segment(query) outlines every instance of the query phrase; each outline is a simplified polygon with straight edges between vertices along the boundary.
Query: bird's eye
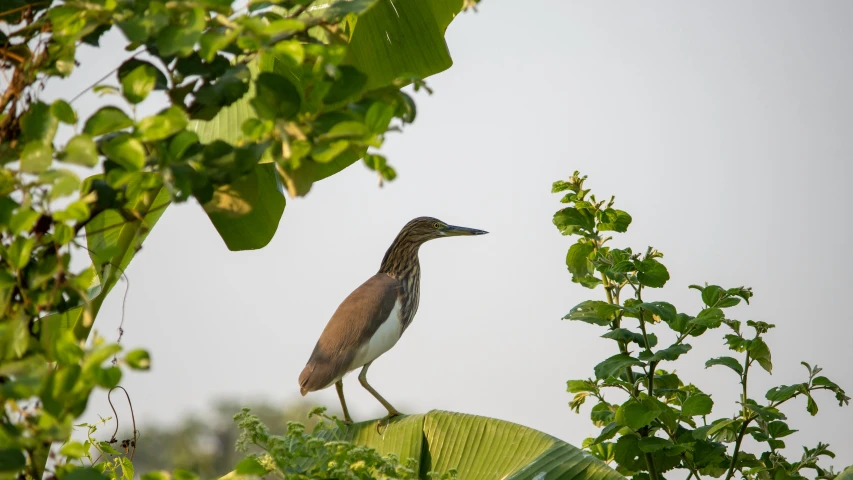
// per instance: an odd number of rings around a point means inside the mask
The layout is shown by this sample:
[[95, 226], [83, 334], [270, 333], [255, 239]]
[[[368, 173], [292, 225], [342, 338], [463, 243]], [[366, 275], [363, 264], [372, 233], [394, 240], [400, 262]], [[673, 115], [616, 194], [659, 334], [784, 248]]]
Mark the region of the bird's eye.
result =
[[433, 226], [435, 229], [439, 229], [440, 227], [440, 223], [437, 222], [433, 224]]

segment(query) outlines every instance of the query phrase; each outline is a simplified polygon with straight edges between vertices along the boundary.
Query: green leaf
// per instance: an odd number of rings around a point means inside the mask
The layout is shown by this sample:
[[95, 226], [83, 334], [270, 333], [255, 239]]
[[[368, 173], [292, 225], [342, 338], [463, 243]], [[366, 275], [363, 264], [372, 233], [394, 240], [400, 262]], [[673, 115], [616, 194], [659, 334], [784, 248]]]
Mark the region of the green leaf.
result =
[[698, 440], [703, 440], [711, 436], [715, 435], [724, 430], [728, 430], [734, 433], [734, 430], [737, 426], [737, 421], [732, 419], [720, 419], [715, 421], [710, 425], [700, 427], [693, 431], [692, 436]]
[[818, 413], [818, 406], [811, 395], [810, 394], [806, 394], [807, 398], [807, 412], [814, 416]]
[[15, 210], [10, 219], [8, 224], [10, 231], [13, 235], [18, 235], [23, 232], [30, 232], [33, 228], [41, 215], [37, 212], [27, 207], [22, 207]]
[[630, 399], [618, 408], [616, 412], [615, 419], [618, 424], [637, 430], [651, 423], [662, 411], [656, 404], [648, 399], [642, 402], [632, 399]]
[[655, 437], [647, 437], [641, 438], [638, 442], [638, 446], [641, 451], [645, 453], [651, 453], [659, 451], [669, 447], [673, 447], [673, 443], [669, 440], [661, 438]]
[[58, 126], [58, 120], [48, 105], [39, 101], [29, 106], [29, 109], [21, 116], [20, 123], [21, 132], [23, 139], [26, 143], [38, 143], [45, 146], [50, 146], [56, 133]]
[[242, 475], [263, 476], [267, 473], [267, 469], [261, 465], [255, 456], [249, 456], [240, 461], [236, 466], [235, 471], [238, 475]]
[[20, 449], [16, 448], [4, 448], [0, 450], [0, 472], [7, 472], [16, 473], [21, 470], [26, 466], [26, 458]]
[[844, 470], [840, 473], [838, 475], [835, 479], [836, 480], [853, 480], [853, 465], [851, 465]]
[[42, 143], [38, 141], [32, 141], [26, 144], [21, 154], [21, 171], [28, 173], [40, 173], [48, 169], [52, 163], [53, 155], [53, 150], [51, 146]]
[[316, 17], [322, 19], [330, 23], [336, 23], [342, 20], [349, 14], [362, 14], [376, 4], [378, 0], [336, 0], [319, 5], [310, 12]]
[[108, 106], [100, 109], [91, 116], [86, 122], [83, 132], [93, 137], [110, 133], [127, 128], [133, 125], [133, 120], [117, 107]]
[[76, 468], [67, 474], [62, 480], [109, 480], [107, 477], [93, 468], [87, 467], [79, 467], [81, 468]]
[[359, 16], [351, 39], [346, 61], [368, 75], [367, 89], [372, 90], [389, 84], [394, 80], [403, 76], [413, 76], [424, 78], [447, 69], [452, 63], [443, 34], [450, 22], [461, 10], [463, 2], [459, 0], [414, 0], [403, 2], [361, 2], [365, 4], [377, 3]]
[[566, 264], [573, 277], [573, 282], [579, 283], [579, 279], [595, 274], [594, 266], [590, 260], [590, 256], [595, 250], [594, 244], [583, 240], [573, 245], [569, 248], [566, 258]]
[[569, 380], [567, 383], [567, 392], [571, 393], [588, 392], [593, 392], [597, 390], [595, 383], [590, 380]]
[[438, 411], [432, 411], [426, 414], [398, 417], [391, 420], [381, 433], [377, 432], [375, 420], [349, 425], [319, 433], [320, 437], [327, 441], [338, 440], [375, 448], [380, 455], [392, 453], [401, 459], [412, 458], [418, 461], [422, 479], [428, 471], [445, 472], [452, 468], [457, 469], [459, 479], [483, 480], [498, 478], [533, 478], [531, 472], [547, 478], [572, 478], [576, 480], [623, 480], [625, 479], [599, 460], [549, 435], [512, 423], [484, 417]]
[[601, 427], [606, 425], [615, 420], [615, 406], [609, 404], [605, 402], [600, 402], [591, 409], [590, 415], [594, 426]]
[[190, 121], [181, 107], [173, 106], [162, 111], [156, 115], [144, 118], [139, 123], [138, 130], [142, 140], [147, 141], [161, 140], [171, 136], [185, 129]]
[[701, 440], [694, 444], [693, 459], [694, 464], [698, 467], [704, 467], [710, 465], [718, 464], [725, 457], [726, 449], [725, 445], [720, 443]]
[[618, 354], [613, 356], [612, 356], [595, 366], [594, 370], [597, 379], [604, 379], [613, 376], [617, 376], [623, 370], [632, 366], [641, 366], [645, 364], [627, 354]]
[[780, 420], [769, 422], [768, 427], [768, 432], [772, 438], [782, 438], [798, 431], [790, 429], [788, 425], [784, 422]]
[[560, 230], [563, 235], [571, 235], [585, 233], [591, 233], [595, 227], [593, 216], [584, 209], [582, 210], [571, 207], [568, 207], [558, 211], [554, 214], [553, 221], [554, 225]]
[[712, 329], [717, 328], [721, 325], [724, 318], [723, 312], [718, 308], [706, 308], [699, 313], [696, 318], [690, 322], [698, 326]]
[[716, 307], [719, 302], [724, 298], [726, 294], [725, 290], [718, 286], [714, 285], [710, 285], [705, 287], [701, 290], [703, 302], [709, 307]]
[[374, 101], [368, 109], [365, 115], [365, 123], [370, 131], [376, 134], [380, 134], [385, 133], [396, 111], [396, 106], [380, 101]]
[[687, 344], [676, 344], [651, 354], [646, 351], [642, 352], [638, 355], [641, 360], [649, 362], [672, 361], [676, 360], [681, 355], [686, 353], [691, 350], [691, 346]]
[[255, 81], [256, 93], [251, 103], [259, 117], [270, 120], [283, 119], [290, 119], [299, 112], [302, 102], [300, 92], [290, 80], [284, 76], [269, 72], [261, 72]]
[[318, 141], [323, 141], [337, 139], [361, 139], [368, 135], [369, 131], [364, 123], [356, 121], [343, 121], [335, 125], [327, 132], [318, 137]]
[[787, 400], [799, 393], [808, 393], [808, 384], [798, 384], [790, 386], [781, 385], [783, 386], [774, 387], [767, 391], [765, 398], [772, 402], [782, 402]]
[[682, 405], [682, 415], [686, 417], [690, 417], [707, 415], [711, 413], [713, 405], [711, 397], [705, 394], [695, 394], [687, 398]]
[[99, 158], [96, 144], [88, 134], [80, 134], [71, 138], [66, 146], [65, 150], [60, 158], [61, 161], [80, 165], [88, 167], [94, 167], [98, 162]]
[[748, 348], [751, 357], [757, 361], [761, 367], [769, 373], [772, 373], [771, 352], [770, 354], [769, 348], [765, 342], [759, 337], [752, 340]]
[[638, 444], [639, 440], [639, 436], [633, 435], [624, 435], [617, 440], [616, 444], [614, 457], [617, 464], [623, 469], [630, 471], [640, 471], [645, 469], [646, 465], [643, 452], [639, 448]]
[[823, 376], [817, 376], [812, 381], [812, 386], [825, 386], [831, 389], [839, 389], [840, 387], [836, 384], [828, 379], [827, 377]]
[[755, 413], [759, 416], [766, 421], [781, 420], [785, 420], [786, 416], [779, 411], [778, 409], [769, 407], [762, 407], [756, 404], [750, 402], [743, 404], [746, 408]]
[[137, 370], [148, 370], [150, 367], [150, 358], [149, 354], [146, 350], [139, 349], [128, 352], [125, 357], [125, 360], [130, 368]]
[[236, 30], [231, 30], [227, 33], [222, 33], [214, 29], [211, 29], [204, 33], [199, 40], [199, 54], [204, 61], [209, 63], [213, 61], [219, 51], [223, 50], [229, 46], [236, 38], [238, 33]]
[[4, 256], [11, 266], [16, 269], [22, 269], [29, 263], [31, 254], [35, 243], [35, 239], [31, 237], [27, 238], [23, 237], [16, 237], [12, 243], [7, 248]]
[[77, 191], [80, 186], [80, 180], [78, 176], [69, 170], [53, 170], [44, 173], [40, 176], [40, 180], [47, 182], [52, 182], [53, 186], [48, 197], [52, 200], [71, 195]]
[[563, 180], [559, 180], [554, 182], [553, 181], [551, 193], [558, 193], [567, 190], [571, 189], [572, 187], [571, 183], [567, 182]]
[[635, 263], [638, 272], [637, 277], [641, 284], [648, 287], [655, 288], [663, 287], [670, 277], [666, 267], [655, 259], [647, 259]]
[[609, 325], [615, 318], [616, 313], [622, 310], [622, 307], [605, 302], [588, 300], [581, 303], [574, 307], [563, 319], [583, 321], [584, 322], [602, 326]]
[[[159, 219], [170, 202], [171, 196], [166, 188], [159, 187], [148, 191], [140, 196], [133, 208], [143, 220], [127, 221], [115, 210], [107, 210], [97, 215], [86, 225], [87, 237], [87, 244], [93, 264], [96, 266], [101, 285], [98, 294], [90, 298], [92, 317], [96, 317], [106, 296], [113, 288], [127, 267], [147, 236], [150, 230]], [[67, 324], [74, 327], [74, 332], [77, 338], [86, 339], [93, 325], [87, 322], [80, 306], [65, 314]]]
[[[196, 100], [202, 105], [210, 107], [221, 107], [231, 105], [240, 100], [250, 91], [251, 75], [250, 69], [241, 63], [230, 68], [221, 76], [217, 80], [215, 84], [202, 86], [195, 94]], [[213, 118], [213, 116], [202, 118], [206, 120]], [[244, 120], [249, 116], [243, 116], [240, 120]], [[199, 118], [194, 113], [193, 118]], [[213, 112], [220, 112], [217, 108]], [[241, 108], [247, 108], [247, 105]]]
[[[164, 470], [158, 471], [152, 471], [142, 474], [141, 480], [172, 480], [172, 476], [169, 472]], [[175, 473], [179, 474], [183, 472], [182, 470], [176, 470]], [[177, 480], [178, 476], [177, 474], [175, 479]]]
[[723, 365], [728, 367], [734, 371], [739, 375], [743, 375], [743, 368], [739, 361], [732, 357], [724, 356], [722, 357], [714, 358], [707, 361], [705, 365], [707, 368], [714, 365]]
[[156, 67], [151, 63], [132, 58], [124, 62], [118, 69], [118, 77], [121, 84], [123, 93], [130, 103], [137, 104], [143, 100], [155, 89], [164, 90], [168, 88], [168, 81], [165, 75]]
[[599, 223], [598, 227], [599, 231], [615, 231], [621, 233], [626, 232], [633, 218], [626, 212], [620, 210], [608, 209], [611, 219], [610, 221]]
[[230, 185], [218, 188], [214, 193], [212, 200], [204, 205], [204, 209], [229, 250], [236, 251], [256, 249], [266, 246], [275, 234], [286, 204], [286, 200], [273, 164], [259, 164], [248, 174]]
[[139, 171], [144, 167], [146, 158], [145, 148], [139, 140], [126, 133], [122, 133], [101, 144], [101, 148], [104, 154], [111, 160], [120, 165], [129, 171]]
[[78, 459], [83, 457], [87, 455], [87, 450], [81, 442], [75, 441], [70, 441], [63, 445], [60, 450], [60, 454], [64, 456], [69, 457], [73, 459]]
[[357, 96], [362, 92], [367, 82], [367, 77], [357, 69], [351, 66], [344, 65], [338, 68], [338, 76], [333, 83], [324, 97], [322, 101], [326, 104], [335, 104], [340, 102], [344, 102]]
[[614, 437], [623, 427], [614, 421], [607, 425], [595, 439], [592, 444], [598, 444]]
[[[633, 332], [624, 328], [617, 328], [603, 335], [601, 337], [615, 340], [619, 342], [632, 342], [644, 348], [646, 347], [644, 338], [641, 333]], [[648, 334], [647, 336], [649, 343], [649, 348], [654, 347], [657, 343], [657, 338], [655, 334]]]
[[124, 456], [120, 458], [119, 462], [121, 470], [123, 475], [126, 480], [134, 480], [134, 467], [129, 457]]
[[262, 121], [256, 118], [248, 118], [241, 126], [241, 130], [244, 136], [248, 139], [254, 140], [256, 141], [268, 135], [272, 130], [272, 122], [266, 121]]
[[174, 56], [185, 57], [193, 53], [195, 44], [200, 40], [205, 24], [204, 17], [204, 11], [199, 8], [191, 9], [191, 16], [201, 18], [192, 18], [188, 20], [189, 25], [185, 26], [172, 24], [163, 29], [157, 37], [156, 41], [159, 52], [161, 56], [166, 57]]
[[109, 389], [116, 387], [120, 382], [122, 375], [121, 369], [117, 367], [107, 367], [109, 368], [96, 370], [96, 376], [98, 385], [104, 388]]
[[651, 313], [665, 322], [669, 323], [675, 320], [677, 313], [676, 309], [672, 304], [665, 302], [646, 302], [632, 305], [633, 309], [643, 309]]
[[55, 212], [53, 216], [56, 221], [82, 221], [88, 219], [90, 214], [90, 210], [88, 205], [85, 201], [79, 200], [69, 204], [63, 211]]
[[311, 155], [314, 160], [320, 163], [326, 163], [330, 162], [347, 150], [350, 144], [347, 140], [340, 140], [336, 141], [326, 142], [317, 145], [312, 151]]
[[60, 99], [53, 102], [51, 109], [52, 114], [60, 121], [69, 125], [74, 125], [77, 121], [77, 117], [75, 112], [69, 104], [63, 100]]
[[144, 100], [150, 92], [154, 90], [157, 80], [157, 74], [159, 71], [152, 65], [145, 62], [128, 71], [122, 72], [120, 67], [119, 74], [119, 79], [122, 86], [122, 90], [123, 94], [128, 101], [133, 104], [137, 104]]

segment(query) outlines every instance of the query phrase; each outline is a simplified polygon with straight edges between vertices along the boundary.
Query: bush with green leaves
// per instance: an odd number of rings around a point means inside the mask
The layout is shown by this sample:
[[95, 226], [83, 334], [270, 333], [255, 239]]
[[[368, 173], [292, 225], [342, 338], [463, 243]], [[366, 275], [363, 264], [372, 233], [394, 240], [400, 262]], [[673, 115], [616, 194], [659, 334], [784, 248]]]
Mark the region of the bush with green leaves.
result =
[[[238, 464], [234, 472], [234, 476], [266, 476], [272, 474], [293, 480], [334, 479], [363, 480], [374, 479], [389, 479], [412, 480], [418, 479], [419, 466], [416, 459], [409, 458], [402, 462], [393, 454], [381, 455], [374, 448], [336, 439], [337, 433], [347, 426], [336, 418], [327, 415], [324, 408], [316, 408], [308, 415], [321, 419], [311, 433], [306, 433], [304, 425], [298, 422], [288, 422], [287, 432], [283, 435], [273, 435], [249, 409], [245, 408], [234, 417], [241, 431], [237, 444], [238, 451], [246, 452], [252, 449], [260, 449], [260, 453], [249, 455]], [[455, 470], [443, 474], [428, 472], [426, 477], [438, 480], [451, 480], [457, 478]]]
[[[595, 365], [593, 378], [568, 381], [568, 391], [574, 394], [569, 406], [577, 413], [588, 398], [596, 402], [589, 413], [594, 424], [603, 428], [598, 437], [586, 439], [583, 446], [600, 459], [618, 464], [617, 471], [627, 476], [657, 480], [670, 470], [683, 469], [687, 478], [704, 475], [729, 480], [736, 475], [752, 480], [777, 480], [803, 478], [807, 469], [815, 471], [814, 478], [834, 478], [836, 473], [817, 464], [821, 456], [835, 457], [825, 444], [805, 449], [800, 461], [789, 461], [780, 450], [786, 447], [783, 438], [793, 433], [779, 407], [793, 399], [804, 396], [809, 414], [816, 415], [819, 409], [813, 394], [823, 391], [833, 393], [840, 406], [849, 404], [850, 399], [840, 387], [821, 374], [821, 368], [802, 362], [808, 374], [802, 383], [771, 388], [762, 400], [756, 400], [749, 388], [750, 374], [755, 375], [757, 367], [772, 372], [771, 352], [763, 337], [774, 325], [759, 321], [742, 322], [731, 318], [725, 311], [753, 297], [751, 288], [690, 285], [700, 293], [705, 307], [694, 315], [678, 311], [670, 302], [644, 300], [650, 289], [662, 288], [670, 278], [660, 252], [650, 247], [641, 253], [609, 246], [611, 232], [625, 233], [633, 219], [627, 212], [613, 208], [615, 199], [599, 200], [584, 187], [585, 178], [576, 172], [566, 181], [554, 182], [552, 192], [564, 192], [561, 202], [569, 205], [553, 214], [553, 222], [563, 235], [580, 237], [567, 251], [566, 264], [574, 282], [591, 289], [602, 286], [605, 300], [587, 300], [577, 305], [563, 318], [599, 326], [606, 330], [602, 337], [615, 341], [616, 353]], [[704, 366], [729, 368], [740, 383], [742, 394], [729, 416], [711, 417], [715, 405], [711, 395], [700, 389], [701, 382], [687, 383], [667, 366], [691, 352], [689, 341], [718, 328], [727, 329], [724, 339], [730, 355], [708, 359]], [[764, 447], [761, 452], [746, 452], [742, 441], [748, 435]], [[658, 342], [671, 337], [672, 343], [664, 347]], [[612, 394], [623, 400], [615, 403]]]
[[[195, 199], [231, 250], [263, 248], [276, 232], [285, 204], [285, 191], [292, 196], [305, 195], [314, 183], [337, 173], [361, 159], [385, 181], [397, 175], [378, 151], [387, 133], [415, 120], [415, 103], [404, 87], [422, 88], [424, 78], [451, 66], [443, 34], [455, 15], [474, 2], [413, 0], [396, 5], [375, 0], [252, 0], [236, 11], [229, 0], [68, 0], [64, 1], [8, 0], [0, 4], [0, 69], [5, 82], [0, 101], [0, 394], [5, 406], [0, 419], [0, 477], [43, 478], [50, 444], [65, 441], [95, 388], [111, 389], [121, 381], [121, 364], [145, 370], [151, 361], [143, 350], [134, 351], [109, 364], [121, 349], [117, 342], [87, 342], [107, 294], [116, 286], [147, 235], [169, 205]], [[102, 94], [102, 105], [88, 118], [79, 118], [72, 94], [48, 104], [41, 100], [44, 84], [76, 74], [78, 49], [83, 45], [96, 47], [110, 30], [127, 39], [127, 59], [92, 90]], [[74, 463], [59, 462], [51, 473], [59, 477], [86, 474]], [[90, 258], [91, 264], [81, 270], [72, 269], [72, 254]], [[148, 117], [137, 115], [144, 101], [160, 109]], [[390, 42], [400, 38], [418, 38], [418, 42]]]

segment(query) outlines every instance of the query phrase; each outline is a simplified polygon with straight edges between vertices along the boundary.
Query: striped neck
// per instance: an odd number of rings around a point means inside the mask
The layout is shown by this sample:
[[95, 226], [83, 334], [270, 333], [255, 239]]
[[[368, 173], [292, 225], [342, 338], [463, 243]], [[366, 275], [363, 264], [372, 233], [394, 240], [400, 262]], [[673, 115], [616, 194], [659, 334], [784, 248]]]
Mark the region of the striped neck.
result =
[[378, 273], [384, 273], [394, 278], [401, 279], [413, 274], [419, 274], [419, 264], [418, 255], [419, 247], [423, 244], [425, 239], [414, 238], [405, 231], [402, 231], [387, 250]]

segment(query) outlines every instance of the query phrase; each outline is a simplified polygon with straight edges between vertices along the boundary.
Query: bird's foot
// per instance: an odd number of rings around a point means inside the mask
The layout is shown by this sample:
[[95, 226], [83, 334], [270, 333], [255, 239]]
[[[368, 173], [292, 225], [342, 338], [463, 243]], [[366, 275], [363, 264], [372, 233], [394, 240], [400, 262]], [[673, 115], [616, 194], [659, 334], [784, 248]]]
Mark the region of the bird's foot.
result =
[[382, 435], [385, 428], [389, 424], [391, 419], [395, 417], [404, 415], [400, 412], [395, 410], [393, 411], [389, 411], [388, 415], [382, 418], [377, 421], [376, 429], [378, 434]]

